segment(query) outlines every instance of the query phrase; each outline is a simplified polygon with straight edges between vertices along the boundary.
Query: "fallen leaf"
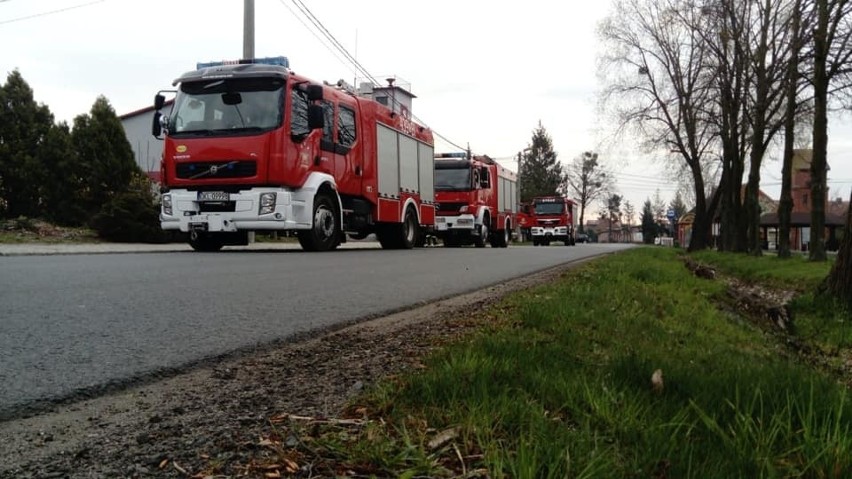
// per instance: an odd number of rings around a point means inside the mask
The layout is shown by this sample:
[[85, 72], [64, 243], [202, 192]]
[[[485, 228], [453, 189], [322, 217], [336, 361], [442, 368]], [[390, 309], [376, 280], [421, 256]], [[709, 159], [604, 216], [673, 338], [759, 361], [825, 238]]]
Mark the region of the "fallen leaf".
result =
[[427, 445], [430, 450], [436, 449], [442, 446], [448, 442], [458, 437], [459, 432], [457, 427], [453, 427], [444, 430], [436, 435]]
[[159, 464], [159, 469], [162, 469], [167, 466], [167, 465], [169, 461], [168, 459], [163, 459]]
[[653, 372], [651, 380], [652, 386], [653, 391], [659, 393], [663, 391], [664, 385], [662, 370], [661, 369], [657, 369]]
[[188, 475], [188, 472], [177, 463], [176, 462], [172, 462], [173, 467], [180, 472], [185, 475]]

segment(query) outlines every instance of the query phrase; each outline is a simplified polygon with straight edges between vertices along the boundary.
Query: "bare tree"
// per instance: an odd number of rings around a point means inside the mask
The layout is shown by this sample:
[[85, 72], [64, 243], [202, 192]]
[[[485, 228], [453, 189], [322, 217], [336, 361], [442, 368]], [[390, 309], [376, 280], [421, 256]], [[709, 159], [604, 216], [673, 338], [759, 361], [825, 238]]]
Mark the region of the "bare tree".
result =
[[708, 51], [708, 62], [713, 72], [712, 87], [715, 91], [716, 106], [710, 117], [716, 127], [721, 147], [721, 180], [712, 198], [719, 202], [720, 236], [719, 249], [725, 251], [746, 251], [745, 219], [742, 207], [742, 193], [740, 187], [744, 173], [748, 139], [748, 127], [745, 117], [745, 106], [750, 80], [746, 70], [746, 49], [743, 44], [746, 29], [741, 19], [745, 2], [737, 2], [730, 0], [707, 0], [700, 8], [701, 14], [689, 23], [702, 37], [704, 46]]
[[794, 44], [791, 40], [793, 34], [789, 26], [798, 13], [787, 0], [762, 0], [745, 2], [748, 6], [745, 19], [750, 22], [749, 29], [753, 32], [748, 38], [748, 72], [752, 79], [750, 99], [746, 104], [746, 115], [751, 131], [749, 174], [745, 198], [746, 221], [748, 237], [747, 250], [750, 254], [761, 256], [762, 250], [760, 239], [760, 207], [758, 199], [762, 160], [773, 138], [784, 126], [783, 108], [786, 78], [789, 74], [787, 64], [791, 56], [790, 51]]
[[626, 225], [622, 228], [626, 235], [626, 242], [632, 242], [632, 224], [636, 213], [634, 205], [629, 201], [625, 201], [623, 208], [623, 216], [626, 221]]
[[827, 141], [829, 88], [831, 83], [849, 74], [849, 64], [852, 59], [852, 14], [852, 0], [815, 0], [815, 25], [813, 33], [813, 73], [812, 82], [814, 97], [813, 140], [813, 155], [811, 165], [811, 235], [809, 249], [809, 257], [811, 261], [826, 261], [825, 238], [825, 207], [827, 196]]
[[714, 110], [713, 93], [709, 87], [714, 73], [708, 66], [702, 35], [692, 26], [701, 14], [693, 0], [615, 0], [614, 13], [601, 23], [598, 33], [607, 46], [600, 63], [606, 86], [602, 95], [603, 103], [611, 106], [622, 130], [630, 129], [642, 138], [644, 147], [649, 150], [674, 151], [690, 172], [695, 192], [695, 217], [690, 251], [710, 247], [710, 230], [715, 202], [707, 199], [705, 192], [704, 163], [713, 158], [712, 147], [717, 138], [708, 117]]
[[804, 11], [801, 0], [795, 0], [792, 9], [790, 20], [790, 47], [788, 51], [787, 71], [785, 86], [784, 143], [784, 153], [782, 167], [782, 188], [777, 212], [779, 223], [778, 254], [780, 258], [791, 258], [790, 239], [792, 210], [793, 206], [792, 189], [792, 162], [795, 148], [797, 116], [801, 109], [801, 104], [799, 100], [799, 91], [802, 83], [799, 69], [804, 44], [806, 39], [803, 33], [809, 26], [807, 20], [802, 22], [802, 15]]
[[625, 201], [623, 209], [625, 220], [626, 218], [628, 228], [632, 226], [636, 213], [634, 205], [629, 201]]
[[580, 204], [579, 233], [584, 233], [584, 219], [586, 207], [596, 200], [603, 197], [612, 189], [614, 176], [599, 163], [597, 153], [586, 151], [572, 160], [566, 167], [566, 190]]

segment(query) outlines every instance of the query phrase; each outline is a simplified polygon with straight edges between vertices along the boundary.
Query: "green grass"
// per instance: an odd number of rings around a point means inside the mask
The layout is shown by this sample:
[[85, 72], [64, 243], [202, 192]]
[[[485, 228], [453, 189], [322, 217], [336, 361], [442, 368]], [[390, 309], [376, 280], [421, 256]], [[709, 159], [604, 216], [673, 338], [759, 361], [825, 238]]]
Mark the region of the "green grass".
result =
[[810, 262], [806, 256], [795, 255], [787, 259], [782, 259], [774, 255], [767, 255], [756, 257], [744, 254], [724, 253], [710, 250], [706, 250], [689, 255], [700, 261], [713, 265], [722, 272], [748, 281], [765, 283], [770, 285], [802, 291], [813, 290], [828, 273], [833, 263], [834, 257], [824, 262]]
[[[786, 349], [759, 329], [717, 310], [713, 302], [725, 286], [693, 277], [671, 249], [645, 247], [598, 260], [572, 272], [557, 283], [512, 296], [491, 312], [491, 327], [473, 337], [446, 348], [429, 359], [425, 371], [380, 385], [362, 400], [381, 418], [355, 439], [323, 436], [313, 446], [334, 452], [336, 460], [379, 477], [446, 477], [483, 467], [494, 478], [614, 478], [850, 477], [852, 473], [852, 413], [845, 389], [830, 378], [779, 354]], [[454, 441], [430, 451], [427, 441], [446, 428], [458, 428]], [[663, 371], [665, 386], [661, 393], [652, 390], [650, 378], [655, 368]], [[735, 260], [733, 265], [758, 278], [764, 274]], [[792, 278], [793, 272], [779, 271], [778, 276]]]
[[738, 277], [747, 281], [770, 285], [776, 288], [794, 291], [798, 293], [792, 304], [797, 335], [825, 351], [836, 351], [852, 347], [852, 313], [832, 299], [816, 294], [817, 288], [830, 271], [834, 261], [833, 256], [826, 262], [808, 262], [807, 257], [795, 255], [788, 259], [781, 259], [773, 255], [754, 257], [742, 254], [723, 253], [712, 251], [703, 251], [690, 255], [703, 263], [711, 265], [724, 274]]

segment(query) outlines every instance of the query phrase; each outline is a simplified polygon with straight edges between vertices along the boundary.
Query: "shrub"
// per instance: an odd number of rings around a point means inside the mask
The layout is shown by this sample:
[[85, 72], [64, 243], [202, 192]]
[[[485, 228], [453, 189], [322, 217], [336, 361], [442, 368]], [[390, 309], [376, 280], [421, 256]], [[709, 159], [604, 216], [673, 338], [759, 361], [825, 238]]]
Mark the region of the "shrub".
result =
[[159, 206], [150, 181], [142, 175], [137, 175], [131, 183], [129, 190], [115, 195], [103, 206], [101, 210], [92, 220], [92, 226], [100, 238], [108, 241], [123, 242], [134, 242], [163, 243], [175, 239], [161, 230], [159, 222]]

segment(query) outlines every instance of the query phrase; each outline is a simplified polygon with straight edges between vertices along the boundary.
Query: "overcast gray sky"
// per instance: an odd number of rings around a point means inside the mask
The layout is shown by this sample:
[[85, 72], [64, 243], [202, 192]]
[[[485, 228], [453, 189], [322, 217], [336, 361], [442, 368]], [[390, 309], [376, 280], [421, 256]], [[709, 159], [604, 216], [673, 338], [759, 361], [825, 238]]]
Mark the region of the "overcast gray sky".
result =
[[[528, 145], [539, 120], [551, 136], [560, 160], [567, 162], [584, 150], [596, 150], [617, 173], [619, 191], [637, 208], [659, 188], [663, 199], [670, 200], [676, 188], [666, 179], [664, 163], [637, 153], [635, 145], [606, 142], [606, 120], [595, 117], [597, 24], [609, 10], [609, 1], [568, 1], [532, 0], [513, 2], [432, 0], [428, 2], [376, 0], [301, 0], [324, 26], [377, 80], [393, 76], [409, 84], [416, 98], [412, 114], [440, 135], [457, 144], [497, 158], [508, 167], [517, 167], [511, 158]], [[172, 80], [202, 61], [240, 58], [243, 50], [243, 0], [149, 0], [142, 2], [107, 0], [1, 0], [0, 5], [0, 74], [18, 69], [34, 91], [36, 101], [47, 104], [58, 120], [72, 121], [76, 115], [88, 112], [97, 95], [105, 95], [119, 115], [150, 105], [157, 90], [171, 88]], [[255, 56], [288, 56], [292, 70], [319, 81], [354, 80], [363, 76], [322, 38], [290, 0], [255, 0]], [[848, 197], [852, 179], [852, 138], [848, 134], [830, 134], [831, 193]], [[770, 160], [763, 172], [764, 190], [776, 199], [780, 191], [780, 163]], [[456, 149], [436, 137], [436, 152]], [[841, 130], [841, 122], [834, 122], [833, 131]]]

